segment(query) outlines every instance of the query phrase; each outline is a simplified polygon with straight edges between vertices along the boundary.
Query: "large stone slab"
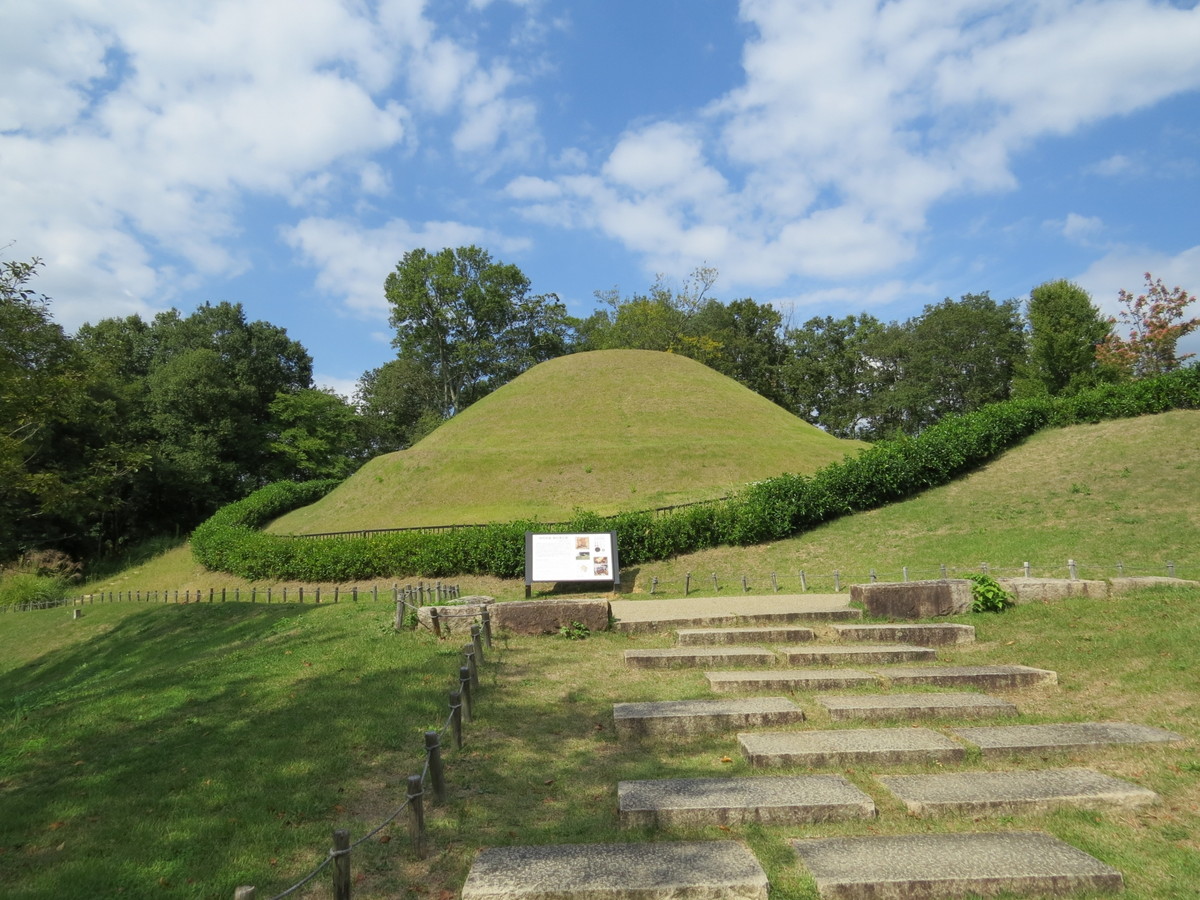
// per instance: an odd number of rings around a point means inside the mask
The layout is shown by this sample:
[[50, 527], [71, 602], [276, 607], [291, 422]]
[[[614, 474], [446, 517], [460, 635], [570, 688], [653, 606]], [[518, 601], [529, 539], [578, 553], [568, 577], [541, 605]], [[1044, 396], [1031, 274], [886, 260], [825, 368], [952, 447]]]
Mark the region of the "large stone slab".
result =
[[489, 606], [493, 629], [524, 635], [554, 634], [564, 627], [569, 627], [577, 622], [594, 632], [608, 630], [610, 613], [608, 600], [598, 599], [571, 600], [547, 599], [498, 603]]
[[1113, 892], [1124, 889], [1121, 872], [1048, 834], [1036, 832], [1009, 832], [992, 834], [982, 833], [793, 840], [792, 844], [804, 866], [813, 874], [821, 900], [924, 900], [928, 898], [963, 898], [969, 896], [994, 896], [1007, 892], [1019, 896], [1062, 896], [1087, 890]]
[[705, 676], [711, 690], [720, 693], [754, 693], [768, 691], [782, 691], [789, 692], [839, 689], [857, 686], [878, 684], [878, 679], [873, 675], [853, 669], [829, 670], [778, 670], [756, 671], [706, 672]]
[[916, 620], [957, 614], [969, 611], [972, 601], [971, 582], [965, 579], [943, 579], [939, 580], [894, 583], [870, 583], [851, 586], [851, 600], [862, 604], [868, 615], [879, 618]]
[[935, 660], [937, 655], [935, 649], [908, 645], [887, 645], [848, 644], [844, 645], [814, 645], [806, 647], [786, 647], [781, 650], [788, 665], [835, 665], [839, 664], [878, 665]]
[[789, 777], [756, 776], [752, 777], [683, 779], [620, 782], [618, 786], [619, 820], [624, 827], [654, 827], [757, 824], [772, 825], [804, 824], [875, 817], [875, 804], [868, 796], [840, 775], [809, 775]]
[[679, 646], [703, 646], [745, 644], [778, 644], [811, 641], [815, 639], [815, 634], [812, 629], [806, 627], [781, 625], [774, 627], [751, 627], [688, 629], [678, 629], [677, 634], [677, 642]]
[[633, 633], [658, 632], [678, 628], [726, 627], [733, 626], [750, 627], [768, 625], [861, 620], [863, 611], [851, 607], [846, 594], [818, 594], [788, 595], [776, 594], [764, 596], [692, 597], [668, 600], [617, 600], [612, 602], [615, 630]]
[[922, 816], [949, 814], [973, 815], [1039, 813], [1065, 806], [1090, 809], [1117, 808], [1132, 809], [1159, 801], [1156, 793], [1140, 786], [1085, 768], [1068, 768], [1031, 771], [951, 773], [927, 775], [876, 776], [879, 781], [902, 801], [911, 815]]
[[1001, 578], [997, 581], [1013, 595], [1017, 603], [1046, 602], [1072, 597], [1106, 598], [1109, 594], [1109, 586], [1106, 581], [1098, 580], [1035, 578]]
[[830, 626], [841, 641], [872, 643], [897, 642], [929, 647], [975, 642], [975, 626], [952, 623], [939, 623], [933, 624], [915, 623], [911, 624], [870, 625], [845, 625], [837, 624]]
[[468, 875], [461, 894], [462, 900], [724, 900], [767, 900], [768, 881], [762, 868], [747, 846], [731, 841], [708, 842], [661, 842], [632, 844], [561, 845], [493, 848], [480, 851]]
[[979, 747], [983, 756], [999, 756], [1022, 753], [1055, 751], [1078, 751], [1115, 745], [1165, 743], [1186, 740], [1183, 736], [1163, 729], [1136, 724], [1115, 722], [1085, 722], [1056, 724], [970, 727], [954, 729], [954, 734], [966, 741]]
[[750, 764], [757, 767], [788, 766], [838, 766], [850, 764], [870, 764], [877, 765], [936, 762], [959, 762], [965, 758], [965, 748], [944, 736], [927, 728], [871, 728], [816, 731], [747, 733], [738, 735], [739, 745]]
[[670, 701], [614, 704], [614, 720], [618, 737], [625, 739], [661, 735], [685, 735], [737, 730], [755, 727], [773, 727], [804, 722], [804, 712], [791, 701], [781, 697]]
[[1116, 595], [1156, 586], [1183, 587], [1200, 587], [1199, 581], [1162, 576], [1131, 576], [1112, 578], [1109, 583], [1110, 595]]
[[1018, 688], [1044, 684], [1057, 684], [1057, 674], [1052, 671], [1017, 665], [983, 665], [985, 666], [897, 667], [885, 670], [876, 670], [875, 674], [890, 681], [895, 686], [926, 685], [945, 687], [974, 686], [985, 690]]
[[1018, 715], [1018, 708], [1008, 701], [985, 694], [962, 692], [943, 693], [900, 693], [833, 696], [819, 696], [815, 699], [835, 721], [845, 720], [912, 719], [940, 717], [973, 718]]
[[760, 648], [726, 647], [692, 648], [679, 648], [625, 650], [624, 655], [626, 666], [633, 668], [681, 668], [698, 667], [713, 668], [747, 666], [769, 666], [777, 661], [776, 654]]

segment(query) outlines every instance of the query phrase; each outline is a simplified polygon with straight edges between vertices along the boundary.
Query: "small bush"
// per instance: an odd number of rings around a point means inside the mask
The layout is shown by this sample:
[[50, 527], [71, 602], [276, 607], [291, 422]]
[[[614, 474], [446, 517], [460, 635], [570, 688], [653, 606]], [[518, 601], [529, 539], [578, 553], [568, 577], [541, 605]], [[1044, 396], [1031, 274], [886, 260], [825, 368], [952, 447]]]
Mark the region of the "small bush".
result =
[[1005, 590], [993, 577], [983, 574], [967, 575], [972, 584], [972, 612], [1002, 612], [1016, 603], [1012, 594]]
[[24, 572], [14, 572], [0, 577], [0, 607], [16, 606], [27, 603], [54, 603], [65, 599], [69, 585], [69, 579], [59, 576], [47, 576]]

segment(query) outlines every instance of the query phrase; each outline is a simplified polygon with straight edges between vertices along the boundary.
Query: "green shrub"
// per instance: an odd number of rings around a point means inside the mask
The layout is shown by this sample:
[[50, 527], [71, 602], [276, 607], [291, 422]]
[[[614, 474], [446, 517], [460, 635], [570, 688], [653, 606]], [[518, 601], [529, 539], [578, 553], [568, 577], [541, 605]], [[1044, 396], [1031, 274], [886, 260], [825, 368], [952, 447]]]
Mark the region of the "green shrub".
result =
[[[749, 545], [786, 538], [848, 513], [872, 509], [949, 482], [982, 465], [1043, 428], [1158, 413], [1177, 408], [1200, 409], [1200, 369], [1193, 366], [1153, 378], [1097, 387], [1065, 398], [1036, 397], [993, 404], [967, 414], [948, 417], [915, 436], [879, 442], [857, 456], [844, 459], [809, 476], [785, 474], [749, 485], [727, 501], [684, 508], [659, 517], [649, 512], [625, 512], [609, 519], [578, 509], [568, 524], [548, 530], [565, 532], [616, 532], [622, 565], [636, 565], [720, 545]], [[283, 513], [316, 500], [337, 485], [336, 481], [274, 484], [222, 509], [196, 529], [192, 537], [193, 553], [204, 566], [255, 580], [342, 581], [391, 576], [445, 577], [461, 573], [514, 578], [524, 573], [524, 533], [547, 528], [539, 523], [520, 521], [433, 532], [395, 532], [364, 537], [300, 539], [263, 533], [257, 529]]]
[[70, 583], [68, 579], [60, 576], [49, 576], [23, 572], [15, 572], [0, 577], [0, 608], [29, 603], [52, 603], [61, 601], [66, 598]]
[[1012, 594], [1007, 591], [991, 576], [984, 574], [976, 574], [966, 576], [972, 583], [972, 612], [1002, 612], [1016, 603]]

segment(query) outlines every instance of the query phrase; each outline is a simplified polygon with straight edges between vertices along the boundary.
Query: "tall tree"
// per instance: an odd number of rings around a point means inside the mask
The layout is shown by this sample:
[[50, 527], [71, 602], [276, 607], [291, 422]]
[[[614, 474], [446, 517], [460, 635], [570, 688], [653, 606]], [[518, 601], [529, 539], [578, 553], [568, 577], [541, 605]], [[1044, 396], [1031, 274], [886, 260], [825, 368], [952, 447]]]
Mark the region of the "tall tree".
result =
[[789, 407], [799, 416], [841, 438], [858, 438], [867, 426], [868, 405], [876, 380], [876, 366], [871, 355], [873, 344], [885, 327], [873, 316], [863, 314], [859, 316], [812, 318], [799, 328], [789, 330], [786, 335], [789, 358], [783, 370]]
[[414, 444], [444, 421], [440, 411], [440, 389], [432, 374], [417, 361], [400, 357], [364, 373], [357, 385], [354, 399], [357, 406], [370, 455], [401, 450]]
[[397, 332], [393, 343], [401, 358], [416, 361], [432, 375], [439, 388], [438, 411], [447, 418], [535, 364], [567, 352], [571, 322], [556, 295], [531, 295], [529, 281], [517, 266], [493, 261], [489, 253], [473, 245], [431, 254], [423, 249], [408, 252], [385, 281], [385, 296], [392, 308], [389, 320]]
[[1100, 379], [1100, 369], [1096, 359], [1096, 347], [1103, 343], [1111, 330], [1111, 325], [1105, 320], [1087, 292], [1080, 286], [1064, 279], [1039, 284], [1031, 292], [1026, 311], [1029, 328], [1029, 343], [1026, 363], [1021, 369], [1016, 388], [1017, 392], [1055, 395], [1074, 392], [1093, 385]]

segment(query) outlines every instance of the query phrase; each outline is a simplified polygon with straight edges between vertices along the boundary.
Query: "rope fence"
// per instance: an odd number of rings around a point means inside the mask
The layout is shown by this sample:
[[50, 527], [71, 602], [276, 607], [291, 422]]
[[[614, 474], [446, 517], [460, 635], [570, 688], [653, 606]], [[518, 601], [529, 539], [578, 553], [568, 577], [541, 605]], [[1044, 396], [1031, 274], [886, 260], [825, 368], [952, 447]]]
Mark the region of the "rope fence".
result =
[[[432, 802], [440, 806], [446, 799], [445, 769], [442, 754], [442, 739], [449, 733], [455, 751], [463, 748], [463, 724], [472, 722], [474, 704], [479, 692], [479, 667], [493, 648], [489, 610], [485, 607], [480, 613], [444, 613], [442, 618], [468, 618], [481, 620], [470, 628], [471, 642], [462, 647], [464, 662], [458, 669], [458, 688], [449, 692], [449, 713], [439, 730], [424, 731], [425, 759], [421, 773], [407, 776], [405, 800], [376, 827], [352, 842], [349, 829], [335, 829], [332, 834], [332, 847], [314, 868], [291, 886], [272, 896], [269, 900], [282, 900], [310, 883], [331, 866], [334, 900], [350, 900], [352, 880], [352, 850], [375, 837], [407, 811], [409, 843], [416, 858], [425, 858], [428, 852], [425, 818], [426, 781], [433, 795]], [[407, 620], [420, 609], [401, 598], [398, 602], [397, 621]], [[256, 900], [256, 887], [244, 885], [235, 889], [234, 900]]]

